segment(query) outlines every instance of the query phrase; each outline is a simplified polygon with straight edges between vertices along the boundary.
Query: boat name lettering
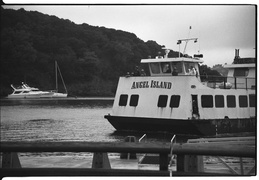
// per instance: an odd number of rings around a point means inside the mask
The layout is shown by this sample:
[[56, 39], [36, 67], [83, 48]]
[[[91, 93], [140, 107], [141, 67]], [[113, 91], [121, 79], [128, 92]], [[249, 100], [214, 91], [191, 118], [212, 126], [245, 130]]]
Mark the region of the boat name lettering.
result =
[[151, 80], [150, 82], [148, 81], [133, 82], [132, 85], [131, 89], [146, 88], [155, 88], [170, 89], [172, 88], [172, 84], [171, 82], [167, 82], [159, 81]]

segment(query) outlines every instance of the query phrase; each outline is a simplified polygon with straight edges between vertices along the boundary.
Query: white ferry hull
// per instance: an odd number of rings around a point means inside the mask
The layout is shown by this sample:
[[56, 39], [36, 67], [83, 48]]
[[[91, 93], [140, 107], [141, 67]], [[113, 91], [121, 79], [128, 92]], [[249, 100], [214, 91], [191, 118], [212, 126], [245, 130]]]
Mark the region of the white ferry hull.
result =
[[116, 116], [106, 115], [105, 117], [112, 125], [116, 130], [121, 131], [125, 131], [129, 130], [129, 131], [162, 132], [168, 132], [176, 134], [187, 134], [198, 135], [213, 136], [219, 134], [225, 134], [255, 132], [255, 118], [245, 119], [232, 119], [198, 120], [193, 120], [171, 119], [156, 118], [132, 117]]

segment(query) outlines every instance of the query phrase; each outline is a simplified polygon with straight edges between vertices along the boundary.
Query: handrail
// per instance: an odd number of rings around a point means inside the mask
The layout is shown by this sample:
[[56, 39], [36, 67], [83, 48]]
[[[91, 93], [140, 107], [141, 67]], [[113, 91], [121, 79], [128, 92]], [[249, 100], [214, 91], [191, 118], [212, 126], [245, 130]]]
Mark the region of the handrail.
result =
[[171, 140], [170, 143], [171, 141], [170, 148], [170, 156], [172, 159], [173, 149], [173, 142], [175, 138], [176, 140], [176, 135], [174, 135]]
[[[174, 135], [171, 140], [170, 143], [170, 159], [169, 166], [171, 167], [173, 163], [173, 157], [174, 159], [173, 152], [173, 145], [174, 139], [176, 143], [176, 135]], [[171, 177], [171, 172], [170, 175]]]
[[[33, 176], [33, 172], [37, 172], [35, 175], [47, 176], [45, 175], [54, 176], [63, 176], [68, 174], [73, 175], [98, 175], [127, 175], [129, 174], [137, 176], [142, 175], [148, 176], [149, 175], [164, 175], [169, 176], [176, 175], [190, 175], [193, 173], [198, 173], [195, 175], [212, 175], [202, 171], [185, 170], [186, 163], [184, 159], [185, 156], [194, 155], [230, 156], [235, 157], [250, 157], [255, 158], [256, 156], [255, 145], [251, 146], [236, 144], [231, 144], [221, 143], [221, 145], [212, 143], [190, 143], [180, 144], [175, 143], [171, 146], [175, 138], [175, 136], [171, 139], [171, 143], [159, 143], [117, 142], [43, 142], [0, 142], [0, 151], [3, 152], [3, 159], [5, 159], [4, 165], [1, 169], [1, 173], [0, 177], [9, 176], [16, 176], [20, 174], [22, 176]], [[159, 171], [153, 171], [149, 173], [143, 170], [124, 170], [110, 169], [97, 169], [77, 168], [70, 170], [66, 168], [59, 169], [47, 168], [34, 168], [34, 171], [28, 172], [29, 168], [17, 168], [14, 161], [19, 161], [16, 152], [97, 152], [106, 154], [107, 152], [148, 153], [159, 153]], [[176, 172], [172, 170], [168, 171], [168, 156], [172, 149], [173, 148], [172, 154], [176, 154], [177, 156]], [[190, 167], [199, 166], [196, 162], [192, 162]], [[99, 163], [104, 163], [102, 159]], [[9, 162], [12, 164], [10, 168]]]
[[[150, 143], [144, 143], [110, 142], [71, 142], [68, 141], [64, 142], [0, 142], [0, 151], [3, 152], [116, 152], [139, 153], [148, 153], [169, 154], [171, 149], [170, 146], [172, 145], [169, 143]], [[191, 155], [216, 155], [220, 156], [243, 157], [250, 157], [254, 158], [256, 156], [255, 145], [251, 145], [247, 147], [246, 143], [245, 145], [240, 145], [237, 140], [237, 144], [233, 143], [228, 144], [224, 143], [183, 143], [185, 144], [175, 143], [173, 146], [173, 153], [182, 155], [186, 154]]]

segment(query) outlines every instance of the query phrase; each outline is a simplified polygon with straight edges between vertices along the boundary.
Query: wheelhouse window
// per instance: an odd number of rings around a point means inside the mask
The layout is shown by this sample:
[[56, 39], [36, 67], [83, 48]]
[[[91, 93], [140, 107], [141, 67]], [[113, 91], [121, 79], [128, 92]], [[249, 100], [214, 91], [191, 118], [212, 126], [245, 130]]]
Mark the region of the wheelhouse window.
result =
[[256, 102], [256, 98], [255, 94], [249, 94], [249, 106], [251, 107], [255, 107]]
[[224, 96], [222, 95], [215, 95], [215, 107], [219, 108], [223, 108], [224, 106]]
[[119, 105], [120, 106], [126, 106], [127, 105], [128, 95], [124, 94], [122, 94], [121, 96], [120, 94]]
[[139, 95], [131, 95], [130, 102], [130, 106], [132, 106], [136, 107], [138, 104], [139, 99]]
[[248, 76], [248, 72], [249, 72], [248, 68], [235, 68], [234, 71], [234, 77], [244, 77]]
[[159, 97], [157, 106], [160, 107], [166, 107], [167, 103], [168, 97], [167, 95], [160, 95]]
[[173, 108], [178, 108], [179, 107], [180, 99], [180, 95], [172, 95], [171, 98], [170, 103], [170, 107]]
[[151, 72], [154, 74], [159, 74], [160, 72], [160, 67], [159, 63], [150, 63]]
[[248, 107], [248, 100], [246, 95], [240, 95], [239, 98], [239, 107]]
[[212, 108], [213, 106], [213, 96], [211, 95], [202, 95], [201, 98], [201, 104], [203, 108]]
[[185, 70], [187, 74], [189, 74], [192, 68], [196, 66], [195, 65], [194, 63], [186, 62], [184, 63], [185, 67]]
[[182, 62], [173, 62], [172, 65], [172, 69], [175, 69], [179, 72], [177, 73], [182, 73], [183, 71], [183, 69]]
[[171, 73], [171, 70], [170, 63], [166, 62], [161, 62], [161, 66], [163, 74], [164, 73]]
[[232, 107], [236, 107], [236, 100], [234, 95], [228, 95], [227, 98], [227, 107], [234, 108]]

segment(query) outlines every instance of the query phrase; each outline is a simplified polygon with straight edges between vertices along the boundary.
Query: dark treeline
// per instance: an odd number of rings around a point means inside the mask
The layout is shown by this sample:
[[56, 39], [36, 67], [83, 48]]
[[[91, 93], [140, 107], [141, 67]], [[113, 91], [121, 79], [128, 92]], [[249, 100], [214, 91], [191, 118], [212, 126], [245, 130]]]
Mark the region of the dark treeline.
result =
[[[23, 9], [17, 10], [5, 9], [1, 8], [1, 90], [0, 95], [3, 96], [12, 92], [10, 84], [18, 85], [25, 82], [42, 90], [50, 90], [55, 88], [55, 77], [54, 62], [57, 61], [60, 68], [68, 90], [70, 95], [79, 96], [113, 96], [116, 90], [118, 80], [119, 76], [124, 75], [128, 72], [132, 72], [135, 66], [139, 64], [141, 59], [156, 56], [159, 51], [163, 54], [162, 46], [153, 41], [149, 41], [145, 42], [138, 38], [135, 34], [118, 30], [91, 26], [85, 23], [79, 25], [67, 20], [33, 11], [28, 12]], [[178, 56], [178, 52], [171, 51], [168, 57], [173, 57]], [[141, 67], [147, 70], [146, 67]]]

